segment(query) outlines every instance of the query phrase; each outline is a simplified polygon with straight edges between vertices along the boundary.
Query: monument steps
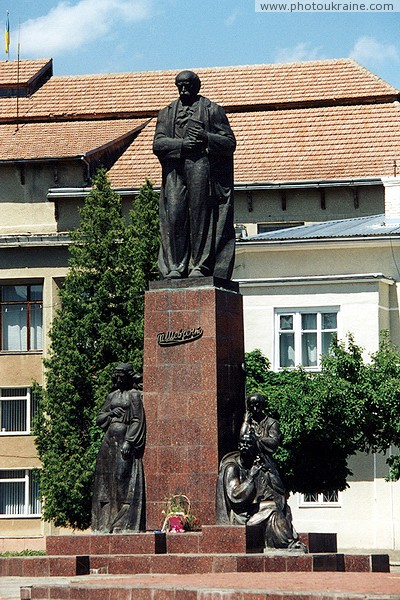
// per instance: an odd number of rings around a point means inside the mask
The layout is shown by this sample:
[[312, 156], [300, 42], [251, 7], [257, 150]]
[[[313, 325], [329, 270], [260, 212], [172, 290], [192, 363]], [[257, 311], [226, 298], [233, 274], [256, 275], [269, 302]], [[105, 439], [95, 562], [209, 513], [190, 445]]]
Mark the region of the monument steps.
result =
[[264, 553], [262, 546], [262, 537], [258, 528], [241, 526], [204, 526], [200, 532], [172, 533], [151, 532], [130, 534], [51, 536], [46, 538], [47, 556], [0, 558], [0, 576], [43, 577], [97, 574], [163, 574], [272, 572], [389, 572], [389, 557], [385, 554], [346, 555], [337, 552], [336, 535], [312, 533], [300, 535], [301, 540], [309, 547], [309, 553], [305, 554], [298, 551], [274, 550]]
[[167, 574], [214, 573], [275, 572], [389, 572], [389, 562], [384, 555], [346, 555], [338, 553], [304, 554], [293, 554], [284, 551], [271, 554], [190, 554], [142, 555], [90, 556], [90, 569], [92, 573], [115, 574], [125, 574], [144, 573], [148, 574], [163, 573]]
[[260, 572], [389, 572], [388, 555], [349, 555], [329, 553], [297, 555], [282, 551], [270, 554], [175, 554], [156, 555], [152, 554], [132, 555], [127, 554], [105, 555], [26, 557], [0, 558], [0, 577], [53, 577], [95, 574], [131, 575], [138, 574], [184, 574]]
[[283, 577], [278, 573], [259, 574], [255, 577], [250, 577], [246, 574], [227, 574], [214, 575], [211, 582], [208, 576], [194, 575], [173, 576], [169, 575], [147, 577], [109, 576], [92, 582], [87, 579], [58, 585], [42, 584], [22, 587], [20, 593], [21, 600], [223, 600], [278, 600], [400, 600], [397, 583], [387, 574], [370, 574], [370, 578], [363, 574], [354, 573], [344, 574], [334, 573], [328, 574], [304, 573], [300, 579], [298, 573], [288, 573]]

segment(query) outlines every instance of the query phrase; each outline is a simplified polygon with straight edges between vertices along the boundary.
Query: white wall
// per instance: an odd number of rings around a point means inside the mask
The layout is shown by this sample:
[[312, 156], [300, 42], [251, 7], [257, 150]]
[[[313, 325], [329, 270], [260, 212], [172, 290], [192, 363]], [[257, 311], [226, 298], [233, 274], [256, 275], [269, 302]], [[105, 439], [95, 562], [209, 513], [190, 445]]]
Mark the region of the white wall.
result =
[[[340, 280], [317, 284], [313, 283], [297, 285], [290, 283], [271, 284], [253, 283], [242, 287], [244, 302], [245, 346], [246, 351], [258, 348], [271, 360], [274, 367], [274, 311], [279, 308], [338, 307], [338, 335], [342, 340], [348, 332], [353, 333], [357, 344], [364, 348], [365, 359], [378, 348], [379, 332], [390, 325], [390, 314], [398, 310], [396, 285], [383, 278], [372, 278], [363, 281], [355, 276], [347, 281]], [[400, 482], [390, 483], [385, 481], [388, 471], [384, 455], [358, 455], [350, 459], [350, 465], [353, 475], [349, 480], [349, 488], [340, 494], [340, 505], [333, 507], [300, 507], [298, 494], [290, 499], [295, 527], [300, 532], [337, 532], [339, 548], [400, 550]]]
[[312, 307], [338, 307], [338, 337], [343, 340], [348, 332], [354, 333], [356, 343], [365, 349], [365, 359], [372, 352], [376, 351], [379, 341], [379, 332], [382, 328], [381, 319], [379, 282], [367, 283], [340, 283], [328, 285], [320, 285], [298, 286], [292, 285], [254, 289], [242, 288], [244, 304], [245, 350], [249, 351], [258, 348], [273, 362], [274, 356], [274, 309], [284, 308], [297, 309]]
[[382, 455], [364, 455], [360, 454], [351, 458], [349, 462], [353, 475], [349, 480], [349, 488], [340, 493], [338, 507], [304, 507], [300, 505], [299, 493], [294, 495], [289, 500], [292, 511], [295, 528], [300, 532], [330, 532], [337, 533], [339, 550], [349, 549], [400, 550], [400, 513], [398, 509], [400, 498], [400, 482], [388, 482], [384, 480], [387, 474], [386, 457]]

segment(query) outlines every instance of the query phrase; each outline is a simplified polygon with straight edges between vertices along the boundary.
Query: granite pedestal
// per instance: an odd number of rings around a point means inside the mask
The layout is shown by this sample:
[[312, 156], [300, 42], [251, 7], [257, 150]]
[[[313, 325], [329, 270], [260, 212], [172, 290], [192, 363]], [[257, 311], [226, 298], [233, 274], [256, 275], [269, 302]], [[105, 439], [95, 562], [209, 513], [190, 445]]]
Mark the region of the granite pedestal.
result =
[[170, 495], [184, 493], [190, 498], [193, 510], [203, 525], [215, 525], [215, 493], [219, 461], [226, 452], [236, 450], [240, 426], [245, 410], [244, 344], [242, 299], [237, 284], [211, 277], [154, 282], [145, 296], [144, 385], [144, 401], [148, 432], [144, 460], [147, 501], [147, 529], [156, 529], [161, 527], [164, 499]]

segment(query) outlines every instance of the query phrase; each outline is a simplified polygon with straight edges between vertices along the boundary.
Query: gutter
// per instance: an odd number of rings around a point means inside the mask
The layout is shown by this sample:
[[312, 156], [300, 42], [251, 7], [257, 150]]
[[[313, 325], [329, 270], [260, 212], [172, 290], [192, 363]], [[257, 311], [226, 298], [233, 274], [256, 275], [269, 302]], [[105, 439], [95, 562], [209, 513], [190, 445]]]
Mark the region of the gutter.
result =
[[[64, 198], [83, 198], [87, 196], [92, 190], [92, 186], [85, 186], [87, 187], [71, 188], [49, 188], [47, 195], [47, 199], [51, 201], [52, 200]], [[131, 196], [134, 194], [139, 192], [140, 188], [116, 188], [112, 187], [113, 191], [117, 193], [121, 196]], [[160, 188], [153, 188], [159, 191]]]
[[395, 284], [395, 280], [380, 273], [368, 273], [370, 274], [326, 275], [304, 276], [292, 276], [277, 278], [234, 279], [242, 288], [259, 287], [277, 287], [291, 285], [317, 284], [334, 283], [369, 283], [382, 282], [391, 285]]
[[22, 235], [9, 235], [11, 236], [4, 235], [0, 237], [0, 248], [22, 248], [45, 247], [65, 247], [70, 245], [71, 240], [68, 234], [64, 234], [44, 236], [26, 235], [20, 234]]
[[274, 189], [295, 189], [310, 188], [315, 189], [322, 188], [363, 186], [382, 185], [382, 178], [357, 178], [355, 179], [335, 179], [331, 180], [327, 179], [317, 180], [284, 181], [280, 182], [265, 182], [235, 183], [234, 188], [238, 191], [250, 191]]
[[326, 243], [335, 243], [339, 242], [343, 243], [350, 242], [353, 244], [359, 242], [369, 242], [399, 240], [400, 238], [400, 229], [398, 233], [377, 234], [365, 235], [350, 235], [345, 237], [341, 236], [319, 237], [305, 239], [301, 238], [282, 239], [251, 241], [247, 241], [241, 240], [236, 242], [237, 249], [242, 249], [245, 247], [259, 248], [267, 246], [293, 245], [297, 244], [306, 245]]
[[0, 164], [9, 164], [32, 163], [55, 162], [59, 162], [65, 160], [80, 160], [83, 155], [73, 155], [69, 156], [61, 156], [56, 157], [52, 156], [47, 157], [35, 158], [23, 159], [25, 158], [11, 159], [0, 159]]
[[[339, 187], [371, 186], [382, 185], [382, 178], [362, 178], [358, 179], [319, 180], [288, 181], [284, 182], [264, 182], [234, 183], [234, 191], [251, 191], [277, 189], [300, 189], [304, 188], [313, 189]], [[58, 198], [84, 198], [91, 190], [90, 186], [82, 188], [50, 188], [47, 197], [50, 200]], [[121, 196], [130, 196], [139, 192], [140, 187], [133, 187], [127, 188], [113, 188], [113, 190]], [[155, 191], [160, 191], [160, 186], [154, 186]]]

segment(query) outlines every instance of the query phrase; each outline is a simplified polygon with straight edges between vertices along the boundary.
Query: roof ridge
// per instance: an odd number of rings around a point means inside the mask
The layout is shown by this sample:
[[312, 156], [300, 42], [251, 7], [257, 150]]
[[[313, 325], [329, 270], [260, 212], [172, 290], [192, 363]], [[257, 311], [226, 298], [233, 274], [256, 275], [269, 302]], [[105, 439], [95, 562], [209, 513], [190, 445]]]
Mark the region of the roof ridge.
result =
[[259, 69], [268, 67], [275, 68], [280, 68], [284, 66], [304, 65], [321, 64], [330, 64], [351, 63], [358, 64], [354, 59], [348, 58], [336, 58], [332, 59], [324, 59], [275, 63], [267, 63], [245, 64], [213, 66], [182, 67], [165, 69], [130, 71], [122, 71], [95, 73], [88, 73], [73, 75], [54, 75], [53, 79], [77, 78], [110, 77], [117, 77], [129, 75], [158, 74], [177, 73], [182, 70], [189, 70], [226, 71], [233, 71], [239, 69]]
[[366, 74], [372, 79], [379, 83], [384, 84], [387, 88], [391, 90], [396, 90], [398, 93], [400, 90], [382, 78], [371, 71], [363, 65], [354, 59], [353, 58], [349, 58], [349, 62], [350, 60], [359, 70], [365, 74]]
[[48, 61], [52, 60], [52, 58], [50, 57], [41, 57], [43, 58], [27, 59], [21, 59], [20, 61], [16, 60], [9, 61], [7, 60], [0, 60], [0, 67], [3, 65], [13, 66], [18, 64], [18, 61], [20, 65], [24, 63], [32, 63]]

